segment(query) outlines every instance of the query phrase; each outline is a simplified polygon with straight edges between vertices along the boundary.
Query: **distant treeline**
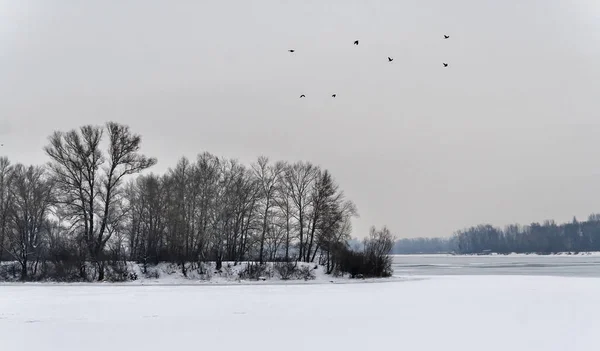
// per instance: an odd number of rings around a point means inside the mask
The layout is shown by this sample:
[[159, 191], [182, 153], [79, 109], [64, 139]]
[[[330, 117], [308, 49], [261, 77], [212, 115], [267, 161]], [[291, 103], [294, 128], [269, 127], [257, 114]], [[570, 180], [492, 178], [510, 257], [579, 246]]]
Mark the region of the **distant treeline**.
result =
[[587, 221], [578, 221], [574, 218], [570, 223], [557, 224], [553, 221], [546, 221], [542, 224], [534, 223], [526, 226], [514, 225], [508, 225], [503, 229], [488, 225], [481, 225], [456, 232], [453, 239], [456, 252], [462, 254], [473, 254], [489, 252], [502, 253], [539, 253], [546, 254], [562, 252], [573, 252], [600, 251], [600, 215], [594, 214], [589, 216]]
[[449, 238], [412, 238], [410, 239], [401, 239], [395, 242], [392, 252], [395, 254], [431, 254], [448, 253], [454, 251], [452, 244], [452, 240]]
[[430, 254], [441, 253], [474, 254], [497, 253], [501, 254], [516, 253], [530, 253], [549, 254], [563, 252], [581, 252], [600, 251], [600, 214], [591, 214], [586, 221], [578, 221], [575, 217], [570, 223], [558, 224], [551, 220], [541, 223], [533, 223], [529, 225], [512, 224], [502, 228], [496, 227], [489, 224], [482, 224], [458, 231], [450, 238], [425, 238], [403, 239], [396, 241], [392, 253], [397, 254]]

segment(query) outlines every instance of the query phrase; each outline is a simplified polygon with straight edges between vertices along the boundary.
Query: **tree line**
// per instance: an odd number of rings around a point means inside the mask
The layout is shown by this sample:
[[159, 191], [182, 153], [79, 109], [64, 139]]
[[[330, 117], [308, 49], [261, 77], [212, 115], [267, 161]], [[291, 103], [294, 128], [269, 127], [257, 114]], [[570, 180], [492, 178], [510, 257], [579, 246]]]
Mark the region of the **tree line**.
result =
[[453, 241], [449, 238], [406, 238], [395, 241], [392, 251], [393, 254], [434, 254], [449, 253], [453, 251]]
[[[130, 260], [146, 265], [167, 262], [177, 263], [186, 276], [186, 262], [215, 262], [218, 270], [224, 262], [255, 261], [259, 264], [269, 261], [291, 261], [318, 262], [327, 266], [329, 274], [335, 270], [347, 270], [351, 221], [358, 213], [355, 204], [346, 198], [330, 172], [308, 162], [273, 162], [262, 156], [248, 167], [235, 160], [222, 158], [203, 152], [194, 160], [183, 158], [163, 175], [145, 172], [158, 161], [140, 153], [141, 136], [133, 133], [128, 126], [110, 122], [103, 126], [86, 126], [66, 132], [53, 132], [44, 150], [50, 160], [45, 166], [12, 165], [6, 157], [0, 158], [0, 260], [18, 262], [21, 279], [51, 275], [86, 280], [92, 279], [103, 280], [107, 265]], [[379, 255], [392, 243], [392, 236], [386, 228], [380, 231], [374, 229], [366, 241], [362, 261], [367, 262], [367, 246]]]
[[569, 223], [557, 224], [551, 220], [541, 223], [535, 223], [525, 226], [515, 224], [507, 226], [503, 229], [489, 225], [481, 225], [458, 231], [454, 235], [453, 239], [456, 252], [462, 254], [476, 254], [488, 252], [503, 253], [536, 253], [547, 254], [563, 252], [579, 252], [600, 251], [600, 214], [591, 214], [586, 221], [579, 221], [575, 218]]
[[429, 254], [442, 253], [473, 254], [496, 253], [502, 254], [517, 253], [528, 253], [549, 254], [567, 252], [583, 252], [600, 251], [600, 214], [592, 214], [584, 221], [579, 221], [575, 218], [570, 222], [559, 224], [552, 220], [548, 220], [541, 223], [532, 223], [528, 225], [511, 224], [502, 228], [488, 224], [483, 224], [456, 231], [450, 238], [422, 238], [402, 239], [395, 242], [391, 253], [398, 254]]

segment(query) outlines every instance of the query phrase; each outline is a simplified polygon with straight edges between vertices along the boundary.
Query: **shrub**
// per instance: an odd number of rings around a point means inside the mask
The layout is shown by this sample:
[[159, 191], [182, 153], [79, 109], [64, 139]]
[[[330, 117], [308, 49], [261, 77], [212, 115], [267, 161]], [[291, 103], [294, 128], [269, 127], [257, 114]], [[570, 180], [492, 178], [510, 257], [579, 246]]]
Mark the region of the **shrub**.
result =
[[348, 273], [351, 278], [364, 277], [388, 277], [392, 275], [392, 258], [388, 255], [393, 246], [394, 238], [386, 227], [379, 231], [372, 227], [369, 238], [365, 239], [363, 252], [353, 251], [347, 246], [338, 247], [333, 254], [333, 259], [335, 266], [335, 271], [338, 276], [341, 273]]
[[213, 270], [211, 264], [206, 262], [199, 262], [197, 272], [199, 276], [199, 279], [207, 281], [211, 280]]
[[386, 226], [379, 231], [372, 227], [370, 233], [369, 238], [364, 241], [365, 267], [367, 271], [365, 276], [376, 277], [388, 277], [392, 275], [392, 259], [389, 255], [394, 245], [394, 238]]
[[316, 278], [316, 277], [313, 270], [308, 266], [301, 266], [297, 271], [297, 276], [299, 279], [308, 280], [312, 280]]
[[282, 280], [288, 280], [293, 278], [297, 271], [297, 264], [292, 262], [276, 262], [278, 263], [274, 263], [274, 268], [275, 272], [279, 275]]
[[4, 263], [0, 261], [0, 281], [14, 281], [19, 279], [20, 278], [18, 265], [17, 263]]
[[144, 274], [145, 278], [148, 279], [159, 279], [160, 277], [160, 273], [156, 267], [150, 269], [146, 269], [146, 271]]
[[126, 263], [119, 261], [111, 261], [109, 265], [105, 272], [105, 280], [112, 282], [121, 282], [129, 280], [130, 276], [127, 265]]
[[268, 266], [264, 264], [250, 262], [239, 274], [240, 279], [258, 280], [262, 277], [266, 278], [272, 276], [271, 272]]
[[233, 277], [234, 274], [232, 266], [229, 262], [228, 264], [222, 267], [221, 272], [220, 272], [222, 276], [229, 279], [229, 278]]

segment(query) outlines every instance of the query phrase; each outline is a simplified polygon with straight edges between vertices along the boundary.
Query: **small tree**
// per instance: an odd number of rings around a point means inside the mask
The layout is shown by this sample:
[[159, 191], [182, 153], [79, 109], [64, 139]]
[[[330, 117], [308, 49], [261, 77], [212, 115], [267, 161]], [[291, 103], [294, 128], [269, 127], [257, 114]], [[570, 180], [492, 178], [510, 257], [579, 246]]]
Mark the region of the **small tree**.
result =
[[381, 230], [378, 230], [374, 227], [371, 228], [369, 236], [364, 242], [364, 250], [366, 262], [366, 266], [369, 271], [366, 275], [378, 277], [388, 277], [392, 275], [392, 259], [389, 255], [393, 247], [395, 239], [394, 237], [385, 225]]
[[45, 228], [47, 216], [53, 203], [52, 184], [47, 178], [44, 168], [31, 166], [26, 167], [18, 163], [13, 170], [13, 181], [10, 188], [13, 205], [9, 213], [11, 228], [9, 232], [9, 246], [11, 254], [21, 264], [21, 279], [25, 281], [28, 277], [28, 270], [31, 259], [35, 257], [36, 261], [40, 258], [43, 235], [47, 228]]
[[0, 261], [4, 258], [6, 239], [8, 233], [9, 217], [9, 212], [13, 203], [10, 190], [12, 179], [12, 167], [7, 157], [0, 157]]
[[349, 273], [352, 278], [360, 276], [367, 277], [388, 277], [392, 275], [392, 259], [389, 255], [394, 243], [394, 238], [387, 227], [380, 230], [372, 227], [368, 238], [364, 239], [364, 247], [363, 251], [355, 251], [350, 248], [348, 244], [335, 246], [332, 251], [332, 260], [337, 273]]

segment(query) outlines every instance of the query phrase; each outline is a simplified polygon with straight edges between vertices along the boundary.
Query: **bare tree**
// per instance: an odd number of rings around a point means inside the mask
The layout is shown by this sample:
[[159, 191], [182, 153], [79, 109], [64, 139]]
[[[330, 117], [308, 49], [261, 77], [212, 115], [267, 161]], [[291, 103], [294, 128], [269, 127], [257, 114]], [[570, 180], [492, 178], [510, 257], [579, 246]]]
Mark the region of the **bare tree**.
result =
[[341, 248], [347, 247], [347, 244], [351, 237], [352, 229], [351, 219], [352, 215], [345, 215], [336, 231], [326, 231], [321, 239], [322, 240], [321, 249], [324, 252], [326, 269], [327, 274], [331, 274], [336, 269], [334, 256], [339, 250]]
[[138, 178], [136, 194], [132, 194], [137, 201], [129, 203], [130, 210], [131, 226], [130, 230], [137, 230], [137, 235], [134, 234], [136, 259], [141, 259], [144, 263], [144, 267], [149, 261], [156, 264], [159, 262], [160, 242], [165, 230], [165, 221], [164, 212], [166, 201], [164, 184], [161, 178], [153, 174]]
[[[285, 170], [278, 180], [276, 196], [274, 200], [278, 208], [278, 211], [280, 218], [277, 222], [278, 225], [282, 226], [285, 232], [285, 240], [284, 244], [285, 250], [285, 260], [287, 263], [290, 259], [290, 245], [293, 238], [292, 234], [293, 224], [293, 218], [297, 216], [292, 202], [291, 193], [291, 187], [286, 184]], [[290, 166], [286, 166], [286, 168]]]
[[298, 232], [299, 246], [298, 260], [302, 260], [305, 256], [305, 252], [304, 231], [307, 226], [308, 216], [308, 212], [311, 205], [311, 187], [317, 175], [318, 168], [309, 163], [299, 162], [286, 167], [284, 176], [285, 181], [284, 183], [287, 188], [288, 193], [294, 206], [294, 212], [298, 225]]
[[390, 276], [392, 273], [392, 259], [389, 255], [393, 247], [395, 239], [387, 227], [385, 225], [381, 230], [377, 230], [374, 226], [370, 230], [369, 237], [364, 240], [364, 252], [366, 260], [367, 260], [366, 265], [370, 270], [369, 275], [372, 276], [381, 277]]
[[0, 157], [0, 262], [4, 256], [5, 250], [6, 237], [8, 230], [8, 217], [12, 202], [11, 194], [9, 190], [11, 185], [12, 175], [12, 167], [7, 157]]
[[12, 185], [10, 189], [13, 201], [10, 213], [11, 230], [9, 234], [9, 246], [11, 254], [21, 264], [21, 280], [27, 280], [29, 263], [34, 256], [37, 262], [40, 258], [44, 230], [44, 226], [47, 222], [47, 217], [53, 204], [52, 183], [47, 179], [44, 168], [31, 166], [27, 167], [19, 164], [14, 167]]
[[[349, 239], [350, 219], [358, 215], [355, 205], [350, 201], [346, 200], [343, 192], [335, 182], [329, 172], [326, 170], [319, 173], [312, 192], [312, 204], [310, 216], [311, 220], [310, 231], [305, 260], [312, 262], [318, 252], [325, 253], [329, 262], [329, 254], [333, 247], [339, 243], [344, 242]], [[313, 248], [313, 241], [315, 244]]]
[[262, 231], [260, 239], [259, 262], [262, 264], [264, 260], [264, 246], [266, 233], [269, 227], [269, 221], [271, 209], [274, 203], [274, 198], [276, 193], [277, 182], [280, 175], [284, 170], [284, 163], [280, 162], [271, 165], [267, 157], [262, 156], [258, 158], [257, 163], [253, 165], [253, 170], [259, 186], [263, 209], [262, 227]]
[[[89, 125], [67, 132], [55, 132], [50, 138], [50, 144], [44, 149], [51, 159], [50, 166], [60, 192], [60, 204], [63, 211], [67, 214], [72, 226], [82, 233], [91, 260], [96, 264], [98, 271], [98, 280], [104, 280], [104, 268], [102, 256], [106, 244], [110, 238], [112, 231], [106, 229], [111, 225], [111, 221], [119, 217], [119, 202], [123, 196], [122, 184], [125, 177], [143, 171], [156, 163], [156, 159], [149, 158], [139, 153], [141, 137], [131, 132], [128, 126], [121, 125], [110, 121], [104, 128]], [[105, 130], [108, 137], [108, 145], [105, 153], [100, 148]]]
[[342, 195], [336, 194], [337, 190], [337, 185], [334, 184], [332, 178], [327, 170], [323, 171], [319, 170], [316, 174], [315, 180], [313, 183], [313, 188], [311, 192], [311, 205], [309, 232], [305, 253], [304, 261], [308, 262], [314, 260], [314, 256], [318, 250], [318, 248], [315, 249], [311, 260], [311, 255], [316, 232], [319, 227], [323, 228], [324, 218], [328, 214], [330, 218], [338, 214], [330, 207], [334, 205], [336, 200], [334, 197]]

